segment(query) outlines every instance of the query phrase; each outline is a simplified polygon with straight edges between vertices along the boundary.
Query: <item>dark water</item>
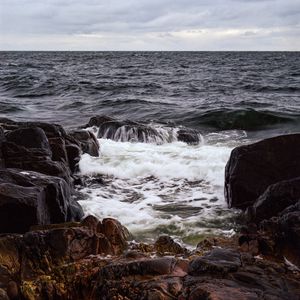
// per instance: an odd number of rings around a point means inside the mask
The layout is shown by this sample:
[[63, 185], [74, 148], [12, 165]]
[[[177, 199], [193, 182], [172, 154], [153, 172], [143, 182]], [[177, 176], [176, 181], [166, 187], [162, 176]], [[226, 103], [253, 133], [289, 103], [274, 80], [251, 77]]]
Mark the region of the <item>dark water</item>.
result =
[[0, 115], [17, 120], [24, 119], [54, 121], [69, 126], [74, 126], [85, 123], [91, 115], [106, 114], [134, 120], [168, 122], [204, 130], [222, 130], [241, 129], [252, 131], [272, 129], [278, 132], [293, 132], [299, 130], [300, 122], [300, 52], [295, 52], [0, 52]]

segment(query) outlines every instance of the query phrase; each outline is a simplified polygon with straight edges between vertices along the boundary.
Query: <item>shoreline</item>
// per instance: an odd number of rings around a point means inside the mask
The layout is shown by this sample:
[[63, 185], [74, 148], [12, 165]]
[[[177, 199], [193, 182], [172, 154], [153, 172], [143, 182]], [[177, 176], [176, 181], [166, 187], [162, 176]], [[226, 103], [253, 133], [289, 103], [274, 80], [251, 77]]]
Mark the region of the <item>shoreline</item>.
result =
[[[0, 262], [0, 296], [4, 299], [188, 299], [226, 299], [229, 292], [234, 299], [300, 299], [299, 251], [300, 241], [298, 231], [300, 224], [299, 197], [300, 156], [296, 153], [300, 145], [300, 135], [296, 134], [267, 139], [257, 143], [238, 147], [233, 150], [226, 168], [225, 188], [227, 201], [231, 207], [237, 207], [246, 211], [241, 232], [229, 239], [212, 236], [200, 242], [194, 250], [190, 251], [167, 236], [160, 236], [154, 244], [132, 243], [129, 231], [116, 220], [111, 218], [99, 220], [91, 215], [83, 219], [82, 208], [71, 198], [74, 191], [74, 182], [81, 183], [83, 179], [76, 175], [77, 165], [82, 153], [98, 156], [99, 144], [93, 133], [80, 129], [68, 133], [59, 125], [37, 122], [15, 122], [1, 117], [0, 122], [1, 211]], [[101, 117], [95, 117], [90, 120], [93, 124], [106, 129], [110, 126], [116, 130], [123, 126], [133, 126], [146, 133], [150, 130], [137, 123], [126, 124]], [[194, 131], [180, 133], [184, 142], [194, 142], [197, 137]]]

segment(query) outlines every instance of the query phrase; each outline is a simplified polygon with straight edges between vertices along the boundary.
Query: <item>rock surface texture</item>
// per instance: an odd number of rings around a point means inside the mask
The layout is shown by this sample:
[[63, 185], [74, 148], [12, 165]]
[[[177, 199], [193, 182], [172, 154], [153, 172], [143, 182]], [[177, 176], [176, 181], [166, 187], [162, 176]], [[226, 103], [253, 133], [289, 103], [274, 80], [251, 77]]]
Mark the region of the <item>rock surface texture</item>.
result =
[[[60, 125], [32, 122], [16, 122], [2, 118], [0, 124], [0, 299], [11, 300], [77, 299], [148, 300], [222, 300], [226, 299], [245, 300], [300, 300], [300, 243], [299, 156], [295, 148], [298, 144], [299, 135], [274, 138], [252, 145], [241, 147], [234, 150], [226, 170], [226, 180], [227, 198], [230, 205], [247, 209], [248, 224], [243, 227], [240, 234], [229, 238], [214, 237], [201, 241], [195, 250], [187, 249], [168, 236], [160, 236], [154, 244], [128, 242], [132, 238], [128, 230], [115, 219], [107, 218], [100, 220], [93, 216], [83, 217], [82, 209], [72, 197], [74, 179], [81, 153], [99, 156], [99, 145], [96, 138], [89, 131], [77, 130], [67, 134]], [[122, 131], [134, 133], [136, 138], [157, 136], [152, 128], [130, 121], [117, 121], [108, 117], [93, 117], [87, 126], [99, 126], [99, 134], [116, 135]], [[178, 131], [178, 138], [190, 143], [196, 139], [197, 132]]]
[[247, 228], [240, 239], [240, 244], [266, 255], [274, 255], [280, 259], [287, 259], [294, 264], [296, 268], [300, 268], [300, 203], [300, 134], [293, 134], [275, 137], [268, 139], [249, 145], [238, 147], [233, 150], [226, 167], [225, 184], [225, 196], [230, 207], [235, 207], [240, 208], [246, 211]]

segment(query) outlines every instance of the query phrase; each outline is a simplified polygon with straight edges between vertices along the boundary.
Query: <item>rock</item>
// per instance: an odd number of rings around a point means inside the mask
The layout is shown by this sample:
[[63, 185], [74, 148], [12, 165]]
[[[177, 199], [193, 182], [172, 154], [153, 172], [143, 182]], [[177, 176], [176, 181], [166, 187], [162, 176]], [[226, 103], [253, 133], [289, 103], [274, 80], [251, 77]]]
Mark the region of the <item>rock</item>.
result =
[[99, 127], [104, 123], [112, 121], [115, 121], [115, 119], [111, 117], [103, 115], [96, 115], [98, 116], [91, 117], [88, 123], [84, 126], [82, 127], [86, 128], [95, 126], [98, 127]]
[[200, 283], [191, 293], [188, 300], [222, 300], [226, 299], [243, 300], [257, 300], [261, 299], [256, 291], [254, 291], [249, 288], [235, 286], [234, 282], [231, 283], [222, 281], [223, 282], [209, 283]]
[[300, 134], [290, 134], [267, 139], [256, 143], [235, 148], [231, 153], [230, 159], [227, 163], [225, 171], [225, 196], [229, 207], [234, 207], [244, 209], [252, 205], [261, 194], [266, 190], [269, 185], [276, 183], [280, 181], [292, 179], [300, 176], [300, 153], [298, 150], [300, 147]]
[[120, 224], [117, 220], [110, 218], [104, 218], [101, 223], [100, 221], [97, 226], [97, 230], [100, 234], [101, 233], [107, 237], [111, 244], [113, 251], [114, 254], [120, 254], [125, 250], [127, 249], [127, 240], [129, 239], [130, 235], [130, 234], [126, 228]]
[[45, 151], [51, 155], [51, 152], [48, 140], [46, 136], [44, 131], [40, 128], [39, 127], [35, 127], [33, 128], [22, 128], [11, 131], [6, 134], [6, 137], [7, 141], [24, 147], [28, 149], [33, 148], [37, 148], [45, 150]]
[[13, 169], [0, 169], [0, 232], [15, 232], [22, 233], [28, 231], [31, 225], [46, 224], [64, 222], [75, 220], [79, 220], [83, 215], [82, 209], [76, 202], [71, 199], [70, 188], [66, 182], [62, 178], [47, 176], [39, 173], [28, 171], [24, 171]]
[[98, 277], [100, 281], [109, 280], [115, 280], [123, 278], [129, 276], [134, 276], [141, 275], [145, 276], [150, 275], [166, 275], [171, 274], [174, 270], [176, 264], [176, 260], [171, 257], [161, 257], [163, 258], [145, 259], [139, 260], [131, 262], [124, 262], [121, 264], [110, 264], [104, 267], [100, 272]]
[[19, 290], [17, 283], [14, 281], [10, 281], [7, 286], [7, 295], [8, 295], [10, 300], [16, 300], [20, 299]]
[[51, 159], [52, 157], [52, 160], [61, 162], [67, 165], [69, 164], [65, 141], [64, 139], [59, 137], [54, 137], [56, 138], [49, 138], [49, 142], [52, 154]]
[[249, 220], [258, 222], [264, 219], [268, 219], [272, 217], [277, 215], [286, 208], [296, 203], [300, 198], [300, 177], [293, 179], [279, 182], [269, 186], [263, 194], [257, 199], [253, 205], [248, 208], [247, 212]]
[[272, 243], [274, 244], [272, 252], [278, 256], [282, 258], [283, 256], [287, 258], [294, 264], [300, 268], [300, 259], [299, 255], [300, 249], [300, 212], [297, 208], [298, 202], [297, 204], [288, 208], [282, 213], [277, 217], [273, 217], [268, 220], [264, 220], [260, 223], [261, 231], [267, 236], [269, 240], [269, 244]]
[[228, 249], [215, 248], [207, 254], [205, 256], [197, 258], [190, 263], [188, 273], [194, 276], [200, 275], [206, 273], [212, 273], [216, 272], [225, 273], [236, 271], [241, 265], [241, 261], [240, 254], [236, 251]]
[[13, 278], [17, 278], [20, 271], [20, 262], [19, 260], [20, 254], [19, 250], [21, 241], [21, 236], [15, 235], [8, 235], [4, 236], [0, 236], [0, 287], [4, 287], [8, 285], [8, 284]]
[[160, 236], [157, 240], [154, 245], [156, 251], [160, 254], [168, 253], [177, 254], [186, 254], [188, 253], [187, 249], [183, 247], [178, 243], [175, 242], [171, 237], [167, 236]]
[[155, 143], [159, 144], [176, 140], [184, 142], [188, 144], [198, 144], [200, 141], [200, 135], [198, 131], [192, 129], [186, 128], [180, 128], [176, 133], [173, 128], [158, 128], [140, 123], [128, 120], [118, 120], [111, 117], [103, 116], [95, 116], [90, 119], [89, 123], [82, 127], [86, 128], [94, 126], [98, 127], [98, 138], [104, 138], [111, 139], [117, 141], [128, 142], [126, 141], [134, 142]]
[[8, 296], [6, 292], [6, 291], [1, 288], [0, 289], [0, 300], [11, 300]]
[[79, 146], [72, 144], [66, 146], [66, 150], [69, 164], [70, 171], [74, 173], [78, 171], [78, 164], [80, 160], [81, 152], [81, 150]]
[[201, 141], [201, 136], [199, 132], [195, 130], [186, 128], [181, 128], [177, 133], [177, 137], [178, 141], [180, 141], [184, 142], [188, 144], [195, 145], [199, 144]]
[[75, 131], [69, 132], [70, 135], [80, 142], [80, 145], [83, 153], [87, 153], [92, 156], [98, 157], [99, 155], [99, 151], [100, 147], [98, 141], [94, 135], [94, 134], [88, 131], [84, 130], [77, 130]]
[[5, 140], [6, 140], [4, 132], [1, 126], [0, 127], [0, 168], [2, 168], [6, 165], [5, 164], [2, 151], [2, 145]]
[[15, 168], [32, 171], [39, 172], [48, 175], [60, 177], [64, 179], [68, 183], [71, 185], [72, 180], [71, 177], [71, 173], [68, 167], [65, 163], [58, 161], [53, 161], [51, 158], [51, 151], [47, 149], [43, 148], [27, 148], [12, 142], [7, 141], [3, 143], [2, 150], [5, 161], [5, 166], [9, 168]]

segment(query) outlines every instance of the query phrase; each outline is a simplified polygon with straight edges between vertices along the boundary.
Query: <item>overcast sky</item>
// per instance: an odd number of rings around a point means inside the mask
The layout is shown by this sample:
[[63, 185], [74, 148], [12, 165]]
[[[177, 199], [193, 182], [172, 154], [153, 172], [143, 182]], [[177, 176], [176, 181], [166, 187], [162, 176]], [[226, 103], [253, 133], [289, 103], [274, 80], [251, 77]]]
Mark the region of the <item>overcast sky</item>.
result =
[[0, 0], [0, 50], [300, 50], [300, 0], [130, 0]]

